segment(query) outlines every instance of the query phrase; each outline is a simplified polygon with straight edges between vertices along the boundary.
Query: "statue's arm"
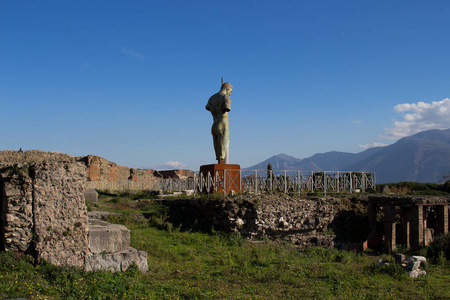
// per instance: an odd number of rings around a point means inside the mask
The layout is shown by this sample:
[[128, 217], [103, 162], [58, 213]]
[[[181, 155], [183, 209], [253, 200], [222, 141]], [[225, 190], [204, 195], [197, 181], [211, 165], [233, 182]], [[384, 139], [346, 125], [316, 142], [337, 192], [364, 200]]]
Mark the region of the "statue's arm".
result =
[[225, 98], [224, 104], [223, 106], [223, 110], [227, 112], [229, 112], [231, 109], [231, 101], [230, 97], [226, 95]]

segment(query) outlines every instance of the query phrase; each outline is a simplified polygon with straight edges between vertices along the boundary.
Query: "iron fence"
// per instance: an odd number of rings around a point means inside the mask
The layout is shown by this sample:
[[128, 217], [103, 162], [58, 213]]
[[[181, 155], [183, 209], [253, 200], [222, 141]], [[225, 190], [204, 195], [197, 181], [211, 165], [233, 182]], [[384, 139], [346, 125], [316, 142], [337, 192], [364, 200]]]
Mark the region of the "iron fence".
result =
[[151, 181], [118, 181], [114, 182], [100, 181], [89, 181], [87, 187], [90, 188], [114, 191], [119, 191], [160, 190], [164, 193], [170, 193], [188, 191], [195, 193], [202, 191], [217, 191], [222, 187], [226, 186], [226, 180], [235, 182], [241, 178], [242, 184], [242, 191], [252, 193], [269, 193], [273, 192], [294, 193], [314, 192], [333, 193], [349, 193], [362, 192], [375, 189], [376, 181], [375, 172], [353, 172], [331, 171], [316, 172], [310, 171], [276, 171], [268, 170], [260, 171], [256, 170], [252, 171], [240, 170], [238, 175], [228, 176], [226, 172], [212, 174], [208, 172], [206, 175], [195, 173], [193, 177], [182, 179], [155, 179]]

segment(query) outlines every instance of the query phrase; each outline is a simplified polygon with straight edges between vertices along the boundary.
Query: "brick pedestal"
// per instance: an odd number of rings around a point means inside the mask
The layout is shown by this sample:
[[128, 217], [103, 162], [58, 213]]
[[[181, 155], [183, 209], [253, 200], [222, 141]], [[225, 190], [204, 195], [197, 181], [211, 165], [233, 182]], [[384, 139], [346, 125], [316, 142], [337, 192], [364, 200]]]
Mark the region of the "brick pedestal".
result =
[[424, 235], [423, 212], [423, 206], [419, 205], [418, 205], [411, 207], [410, 213], [409, 218], [410, 216], [410, 246], [415, 249], [420, 247], [424, 245]]
[[389, 205], [387, 205], [383, 207], [385, 221], [384, 219], [385, 237], [385, 248], [389, 250], [394, 250], [396, 247], [396, 226], [395, 222], [396, 218], [396, 213], [395, 206]]
[[201, 192], [210, 194], [219, 193], [228, 194], [233, 191], [238, 192], [242, 191], [242, 180], [240, 170], [240, 165], [236, 164], [212, 164], [210, 165], [204, 165], [200, 167], [200, 176]]
[[401, 220], [402, 224], [402, 241], [401, 241], [403, 245], [409, 248], [410, 246], [410, 216], [409, 218], [410, 212], [410, 208], [408, 207], [404, 207], [402, 210]]

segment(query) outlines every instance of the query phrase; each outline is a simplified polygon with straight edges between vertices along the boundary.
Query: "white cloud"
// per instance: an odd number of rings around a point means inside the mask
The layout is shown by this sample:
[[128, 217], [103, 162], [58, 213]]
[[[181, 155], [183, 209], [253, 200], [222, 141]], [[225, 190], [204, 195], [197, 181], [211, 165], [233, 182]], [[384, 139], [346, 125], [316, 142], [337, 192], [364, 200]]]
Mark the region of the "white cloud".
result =
[[358, 124], [359, 124], [363, 121], [359, 120], [354, 120], [351, 122]]
[[151, 169], [163, 170], [180, 169], [185, 169], [187, 166], [184, 164], [180, 162], [176, 161], [169, 161], [165, 163], [154, 167]]
[[121, 52], [126, 54], [136, 59], [144, 60], [146, 58], [143, 55], [130, 49], [125, 47], [121, 47]]
[[434, 101], [431, 103], [420, 102], [416, 103], [407, 103], [396, 105], [394, 108], [395, 111], [403, 114], [403, 120], [394, 122], [394, 128], [387, 128], [386, 131], [389, 139], [399, 139], [403, 137], [412, 135], [421, 131], [433, 129], [445, 129], [450, 128], [450, 99], [447, 98], [440, 101]]
[[362, 145], [358, 145], [360, 148], [367, 149], [375, 147], [382, 147], [387, 146], [387, 144], [375, 142], [376, 143]]

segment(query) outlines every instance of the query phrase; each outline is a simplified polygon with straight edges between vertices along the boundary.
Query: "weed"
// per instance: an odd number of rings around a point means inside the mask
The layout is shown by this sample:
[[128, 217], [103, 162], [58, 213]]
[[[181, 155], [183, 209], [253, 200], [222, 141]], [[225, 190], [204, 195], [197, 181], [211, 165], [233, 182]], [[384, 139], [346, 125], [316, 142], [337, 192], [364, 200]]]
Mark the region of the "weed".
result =
[[333, 229], [334, 228], [328, 227], [327, 227], [325, 231], [324, 230], [323, 235], [327, 236], [328, 235], [335, 235], [335, 233]]
[[388, 263], [374, 266], [373, 269], [374, 273], [384, 273], [398, 279], [405, 276], [405, 271], [402, 266], [402, 265], [397, 263], [393, 261], [391, 261]]
[[433, 242], [427, 247], [429, 248], [424, 248], [426, 251], [426, 255], [430, 258], [435, 261], [441, 261], [442, 263], [442, 259], [445, 258], [446, 260], [450, 260], [450, 233], [445, 234], [447, 235], [440, 235], [434, 238]]

